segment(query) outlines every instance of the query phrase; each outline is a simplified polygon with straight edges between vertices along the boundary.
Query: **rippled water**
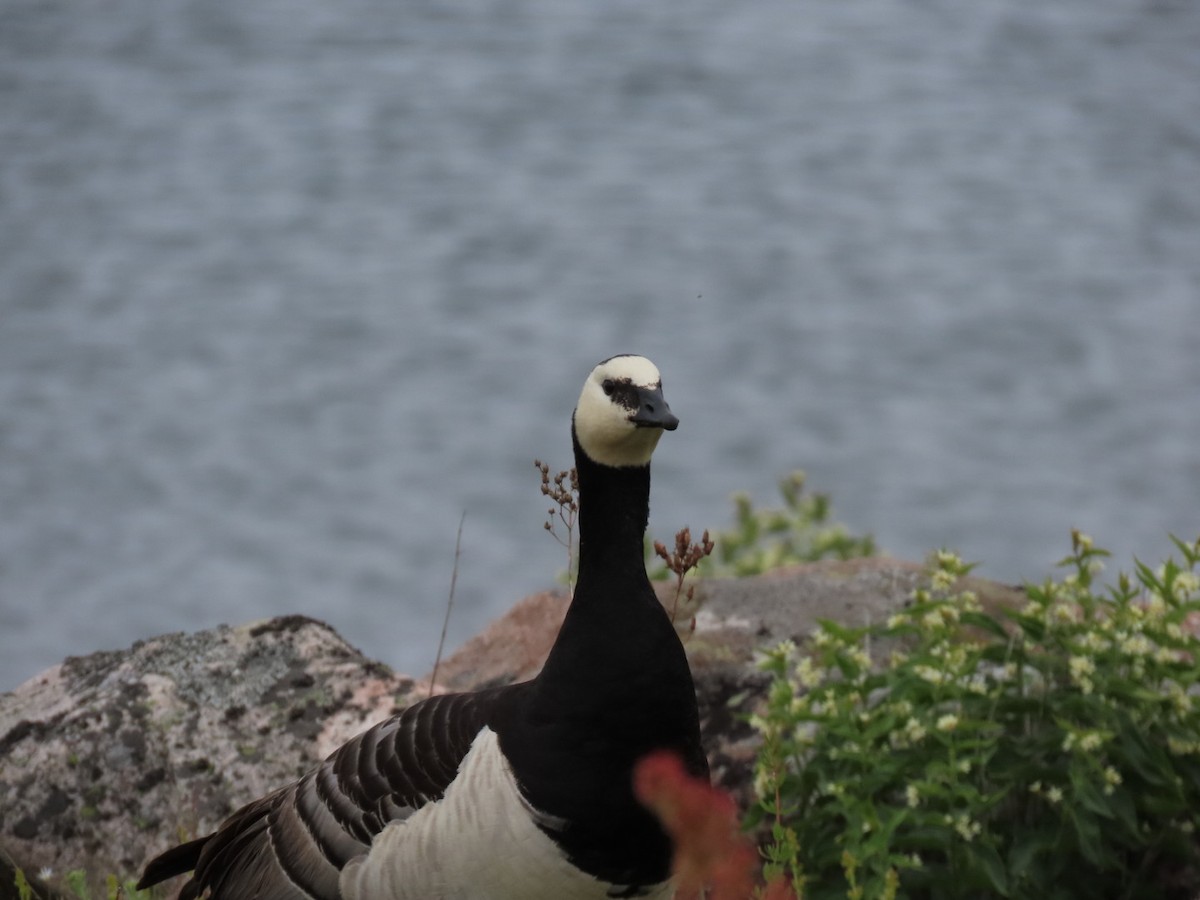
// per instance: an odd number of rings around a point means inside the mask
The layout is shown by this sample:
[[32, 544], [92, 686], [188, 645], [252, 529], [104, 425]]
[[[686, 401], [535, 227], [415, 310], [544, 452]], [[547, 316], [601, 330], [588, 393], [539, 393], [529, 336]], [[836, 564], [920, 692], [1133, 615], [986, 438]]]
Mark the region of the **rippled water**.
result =
[[451, 574], [457, 521], [466, 513], [452, 641], [462, 640], [520, 596], [552, 583], [563, 553], [544, 533], [533, 458], [569, 465], [568, 416], [584, 374], [598, 358], [630, 349], [653, 357], [683, 424], [657, 455], [651, 529], [727, 524], [733, 489], [773, 502], [775, 480], [797, 466], [833, 497], [841, 518], [905, 558], [948, 543], [998, 579], [1043, 578], [1078, 524], [1119, 553], [1156, 560], [1169, 549], [1166, 533], [1200, 534], [1200, 4], [1159, 0], [762, 2], [568, 4], [514, 0], [463, 10], [432, 4], [119, 0], [101, 5], [9, 0], [0, 15], [0, 690], [69, 654], [120, 646], [152, 634], [299, 611], [326, 618], [368, 653], [416, 674], [431, 663]]

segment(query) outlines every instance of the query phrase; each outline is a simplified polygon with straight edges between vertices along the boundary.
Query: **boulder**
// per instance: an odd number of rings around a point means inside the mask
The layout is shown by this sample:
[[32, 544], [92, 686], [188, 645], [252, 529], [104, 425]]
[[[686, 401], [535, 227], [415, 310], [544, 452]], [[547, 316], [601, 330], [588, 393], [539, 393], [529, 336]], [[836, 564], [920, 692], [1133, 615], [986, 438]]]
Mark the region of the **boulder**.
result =
[[[430, 676], [419, 683], [363, 656], [323, 622], [292, 616], [191, 634], [172, 634], [134, 644], [129, 650], [71, 658], [0, 697], [0, 845], [29, 872], [85, 869], [99, 885], [107, 875], [133, 876], [148, 859], [174, 842], [209, 832], [235, 808], [295, 778], [357, 732], [430, 692]], [[803, 639], [821, 618], [856, 624], [880, 621], [907, 602], [921, 577], [919, 565], [881, 558], [809, 564], [753, 578], [698, 582], [693, 598], [676, 598], [673, 584], [659, 585], [660, 599], [672, 611], [692, 664], [701, 710], [703, 735], [716, 782], [747, 802], [756, 740], [745, 719], [761, 698], [767, 680], [755, 665], [756, 650], [787, 638]], [[567, 597], [550, 591], [523, 600], [438, 665], [436, 690], [468, 690], [530, 678], [539, 670], [565, 613]], [[987, 581], [970, 585], [986, 602], [1012, 603], [1020, 592]]]
[[136, 643], [128, 650], [70, 658], [0, 697], [0, 843], [28, 874], [48, 869], [60, 877], [70, 870], [85, 869], [97, 889], [107, 875], [132, 876], [151, 857], [176, 841], [205, 833], [241, 804], [299, 776], [354, 733], [415, 699], [413, 679], [398, 677], [381, 664], [365, 658], [325, 624], [298, 615], [235, 627], [223, 627], [194, 634], [172, 634]]

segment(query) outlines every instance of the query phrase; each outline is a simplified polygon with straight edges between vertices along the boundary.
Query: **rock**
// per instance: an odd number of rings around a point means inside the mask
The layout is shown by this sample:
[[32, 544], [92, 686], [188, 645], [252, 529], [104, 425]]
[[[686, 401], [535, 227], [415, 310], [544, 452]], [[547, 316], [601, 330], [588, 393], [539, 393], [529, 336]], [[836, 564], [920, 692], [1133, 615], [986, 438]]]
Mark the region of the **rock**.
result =
[[[100, 880], [111, 872], [126, 878], [174, 840], [206, 833], [237, 807], [298, 776], [346, 739], [428, 692], [428, 683], [400, 677], [358, 653], [324, 623], [296, 616], [233, 628], [165, 636], [134, 645], [130, 650], [70, 659], [0, 698], [0, 843], [30, 871], [84, 869]], [[855, 625], [882, 620], [907, 602], [921, 575], [918, 565], [878, 558], [806, 565], [754, 578], [699, 582], [694, 599], [676, 604], [673, 585], [659, 585], [660, 599], [672, 610], [692, 663], [701, 709], [703, 735], [716, 781], [746, 803], [756, 740], [744, 717], [756, 706], [767, 680], [755, 667], [755, 650], [787, 638], [803, 639], [823, 617]], [[527, 597], [442, 662], [437, 673], [439, 690], [470, 690], [532, 677], [539, 669], [565, 613], [567, 598], [561, 591]], [[1020, 592], [990, 582], [971, 583], [985, 604], [1013, 602]]]
[[412, 701], [413, 682], [362, 656], [325, 624], [298, 615], [233, 628], [225, 627], [190, 635], [172, 634], [135, 644], [130, 650], [69, 659], [0, 697], [0, 842], [28, 873], [47, 867], [59, 874], [82, 868], [93, 879], [96, 894], [107, 874], [127, 878], [171, 842], [205, 833], [241, 804], [297, 777], [362, 728]]

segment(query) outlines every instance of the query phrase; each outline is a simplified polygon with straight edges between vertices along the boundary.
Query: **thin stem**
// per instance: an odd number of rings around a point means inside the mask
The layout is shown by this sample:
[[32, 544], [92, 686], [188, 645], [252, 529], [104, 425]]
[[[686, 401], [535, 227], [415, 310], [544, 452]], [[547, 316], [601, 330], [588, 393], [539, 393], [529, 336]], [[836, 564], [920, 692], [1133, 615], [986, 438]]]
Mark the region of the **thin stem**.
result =
[[461, 553], [461, 542], [466, 513], [464, 509], [457, 529], [453, 569], [443, 623], [434, 665], [430, 678], [429, 689], [429, 696], [433, 695], [447, 634], [454, 598], [458, 570]]

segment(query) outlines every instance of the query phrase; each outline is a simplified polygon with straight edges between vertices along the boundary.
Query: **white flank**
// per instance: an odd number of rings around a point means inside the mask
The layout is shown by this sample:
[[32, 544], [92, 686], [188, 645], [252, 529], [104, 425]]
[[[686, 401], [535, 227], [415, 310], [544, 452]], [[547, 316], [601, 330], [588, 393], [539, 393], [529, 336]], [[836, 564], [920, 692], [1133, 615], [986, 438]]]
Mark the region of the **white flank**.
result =
[[[427, 804], [406, 820], [389, 824], [376, 838], [367, 854], [349, 863], [340, 876], [339, 889], [347, 900], [608, 900], [608, 886], [571, 866], [555, 843], [537, 828], [500, 750], [496, 734], [486, 727], [475, 739], [456, 776], [440, 802]], [[673, 894], [669, 883], [646, 896], [654, 900], [665, 900]]]

